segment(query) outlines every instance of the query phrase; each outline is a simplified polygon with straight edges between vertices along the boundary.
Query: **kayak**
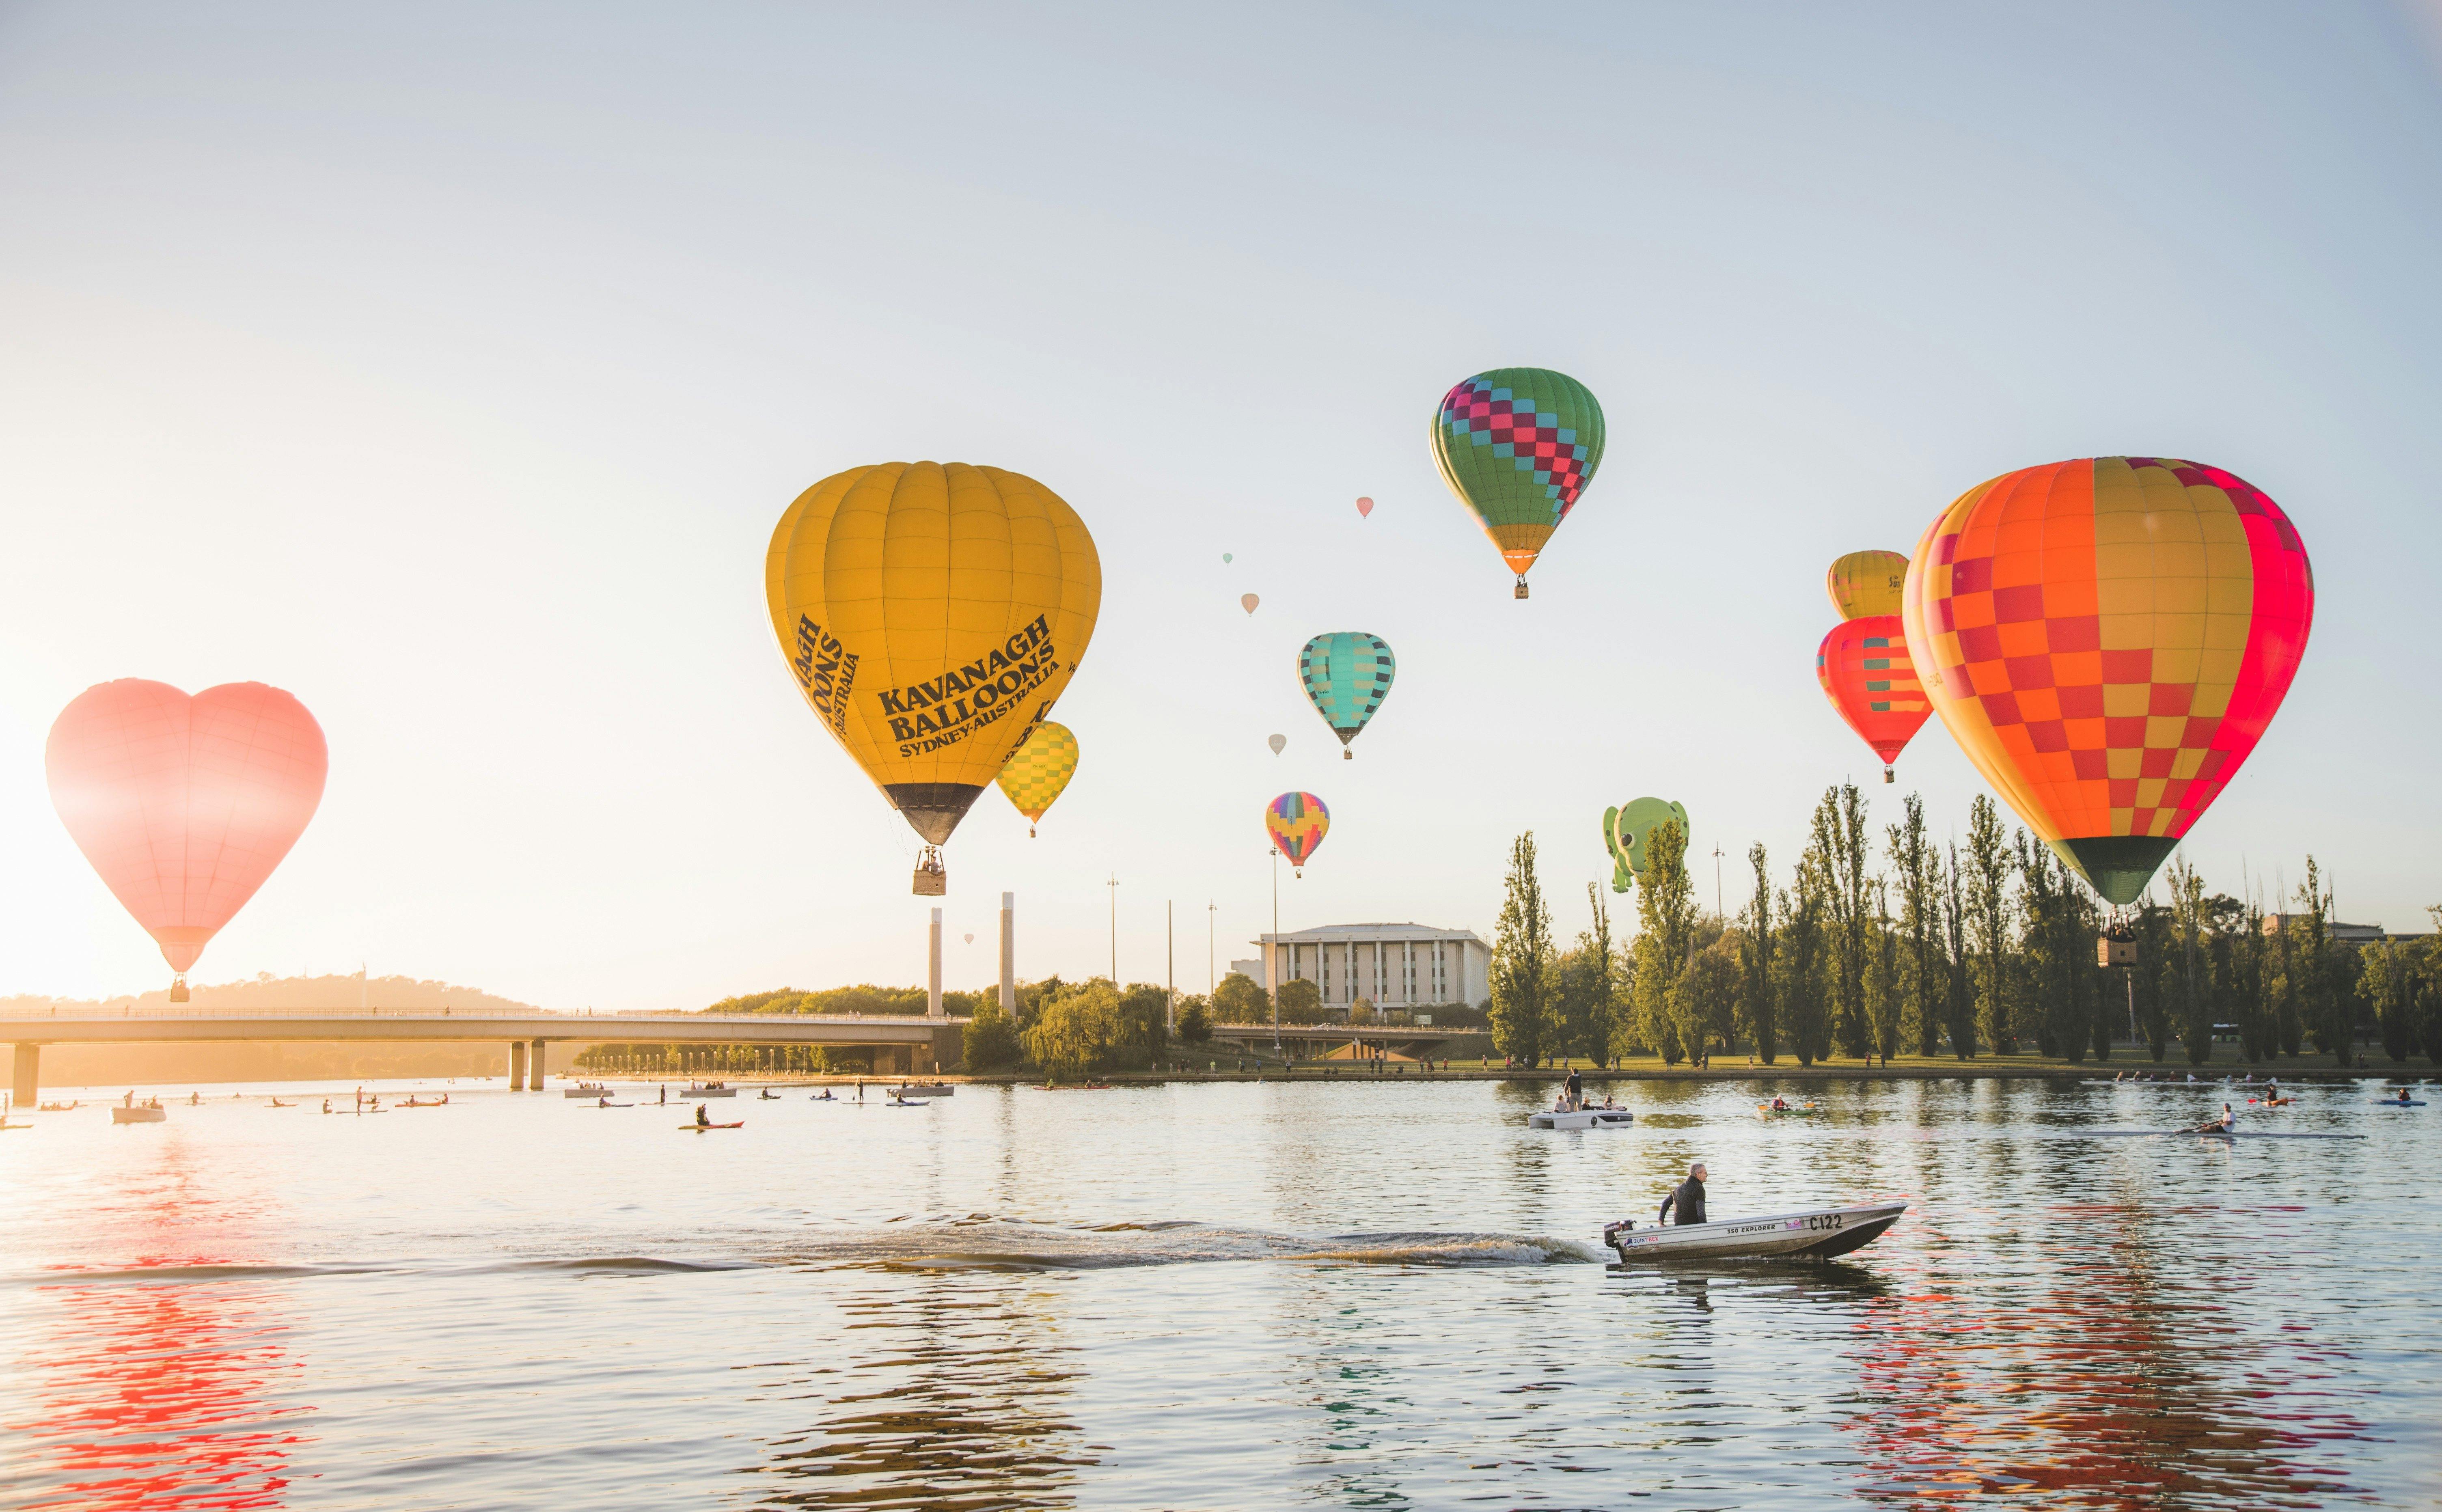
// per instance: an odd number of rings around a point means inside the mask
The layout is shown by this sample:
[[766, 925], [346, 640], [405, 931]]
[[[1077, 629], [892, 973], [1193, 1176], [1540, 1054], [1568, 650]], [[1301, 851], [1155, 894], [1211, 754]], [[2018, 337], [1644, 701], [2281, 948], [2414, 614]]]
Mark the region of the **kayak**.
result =
[[693, 1132], [708, 1132], [714, 1130], [735, 1129], [742, 1127], [743, 1120], [730, 1122], [702, 1124], [689, 1123], [676, 1126], [682, 1130]]
[[1852, 1251], [1884, 1234], [1907, 1209], [1903, 1202], [1811, 1211], [1759, 1218], [1639, 1229], [1628, 1224], [1606, 1226], [1603, 1238], [1623, 1262], [1674, 1259], [1785, 1256], [1831, 1257]]
[[1626, 1127], [1632, 1123], [1634, 1115], [1631, 1111], [1615, 1108], [1591, 1108], [1574, 1111], [1543, 1110], [1530, 1115], [1527, 1121], [1529, 1128], [1542, 1130], [1566, 1130]]
[[1818, 1103], [1810, 1102], [1778, 1109], [1773, 1108], [1768, 1102], [1756, 1104], [1758, 1116], [1766, 1118], [1788, 1117], [1809, 1118], [1826, 1116], [1826, 1111]]
[[2375, 1101], [2372, 1105], [2379, 1107], [2408, 1108], [2425, 1106], [2426, 1102], [2422, 1100], [2411, 1101], [2390, 1100], [2390, 1101]]
[[2257, 1099], [2251, 1098], [2247, 1100], [2249, 1104], [2269, 1107], [2276, 1107], [2292, 1105], [2300, 1100], [2294, 1098], [2285, 1099]]

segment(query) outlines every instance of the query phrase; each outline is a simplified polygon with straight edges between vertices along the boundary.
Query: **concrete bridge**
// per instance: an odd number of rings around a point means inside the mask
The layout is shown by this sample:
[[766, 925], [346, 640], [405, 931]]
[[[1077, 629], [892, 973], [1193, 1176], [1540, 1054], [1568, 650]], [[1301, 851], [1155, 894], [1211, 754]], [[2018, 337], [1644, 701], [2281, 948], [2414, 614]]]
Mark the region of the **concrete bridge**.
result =
[[551, 1043], [817, 1046], [871, 1048], [877, 1075], [933, 1072], [960, 1059], [963, 1018], [931, 1015], [633, 1013], [609, 1014], [453, 1012], [449, 1010], [334, 1008], [267, 1011], [228, 1009], [0, 1011], [0, 1041], [13, 1041], [13, 1098], [20, 1104], [35, 1103], [42, 1045], [238, 1042], [505, 1042], [512, 1089], [543, 1088], [547, 1048]]

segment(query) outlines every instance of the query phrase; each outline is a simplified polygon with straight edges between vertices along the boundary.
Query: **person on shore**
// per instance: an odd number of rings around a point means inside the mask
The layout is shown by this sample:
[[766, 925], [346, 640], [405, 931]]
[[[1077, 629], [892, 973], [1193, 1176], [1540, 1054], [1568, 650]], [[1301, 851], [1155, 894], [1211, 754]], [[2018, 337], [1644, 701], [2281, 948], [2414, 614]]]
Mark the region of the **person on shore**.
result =
[[1686, 1180], [1673, 1189], [1663, 1200], [1656, 1218], [1657, 1226], [1670, 1224], [1676, 1208], [1676, 1225], [1700, 1225], [1706, 1222], [1704, 1179], [1707, 1174], [1706, 1166], [1701, 1161], [1691, 1164]]

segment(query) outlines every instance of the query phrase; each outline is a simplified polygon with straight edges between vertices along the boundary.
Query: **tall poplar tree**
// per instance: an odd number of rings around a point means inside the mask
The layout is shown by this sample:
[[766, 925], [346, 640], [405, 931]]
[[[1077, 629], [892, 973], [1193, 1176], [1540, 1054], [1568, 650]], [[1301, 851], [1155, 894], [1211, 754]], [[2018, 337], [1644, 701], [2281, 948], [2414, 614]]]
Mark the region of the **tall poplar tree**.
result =
[[1940, 900], [1946, 971], [1943, 996], [1943, 1024], [1956, 1057], [1962, 1061], [1976, 1058], [1978, 1042], [1976, 1035], [1969, 938], [1971, 912], [1967, 904], [1957, 844], [1947, 846], [1947, 861], [1941, 875]]
[[1831, 1040], [1827, 997], [1827, 964], [1825, 884], [1811, 852], [1800, 860], [1794, 888], [1780, 897], [1780, 924], [1773, 966], [1777, 1019], [1801, 1066], [1810, 1066], [1827, 1054]]
[[1774, 920], [1773, 892], [1768, 873], [1766, 848], [1759, 843], [1752, 844], [1747, 856], [1753, 868], [1755, 891], [1744, 914], [1740, 961], [1741, 974], [1740, 1030], [1748, 1038], [1761, 1065], [1772, 1066], [1778, 1051], [1778, 1028], [1772, 971], [1777, 943]]
[[1861, 791], [1851, 782], [1827, 790], [1813, 817], [1809, 848], [1818, 859], [1825, 882], [1834, 988], [1833, 1031], [1844, 1053], [1867, 1058], [1872, 1053], [1873, 1038], [1865, 998], [1871, 919], [1868, 902], [1869, 849]]
[[1972, 977], [1976, 993], [1976, 1030], [1978, 1040], [1998, 1054], [2015, 1054], [2016, 1037], [2012, 1012], [2008, 954], [2011, 916], [2009, 883], [2013, 868], [1997, 808], [1988, 795], [1978, 794], [1971, 802], [1965, 892], [1974, 949]]
[[1533, 1066], [1548, 1053], [1554, 1034], [1557, 964], [1548, 906], [1538, 878], [1536, 842], [1531, 829], [1513, 841], [1503, 905], [1499, 917], [1491, 963], [1491, 1026], [1495, 1046], [1505, 1055]]
[[2355, 1025], [2354, 999], [2339, 977], [2330, 929], [2331, 894], [2322, 878], [2315, 857], [2308, 855], [2306, 876], [2295, 894], [2304, 914], [2296, 920], [2300, 932], [2292, 964], [2299, 977], [2298, 996], [2305, 1020], [2320, 1048], [2335, 1056], [2335, 1064], [2345, 1067], [2352, 1060]]
[[1900, 897], [1899, 927], [1903, 939], [1900, 977], [1902, 1044], [1913, 1044], [1921, 1055], [1939, 1054], [1942, 1029], [1941, 1004], [1947, 967], [1941, 957], [1939, 885], [1940, 858], [1926, 832], [1922, 796], [1912, 792], [1904, 800], [1904, 822], [1886, 828], [1886, 853], [1894, 867]]
[[1667, 1064], [1674, 1064], [1680, 1053], [1694, 1058], [1703, 1052], [1703, 1043], [1686, 1038], [1673, 1011], [1674, 993], [1693, 948], [1697, 909], [1685, 862], [1686, 836], [1674, 819], [1655, 828], [1647, 843], [1649, 868], [1638, 880], [1639, 933], [1634, 945], [1636, 1017], [1640, 1031], [1649, 1035]]

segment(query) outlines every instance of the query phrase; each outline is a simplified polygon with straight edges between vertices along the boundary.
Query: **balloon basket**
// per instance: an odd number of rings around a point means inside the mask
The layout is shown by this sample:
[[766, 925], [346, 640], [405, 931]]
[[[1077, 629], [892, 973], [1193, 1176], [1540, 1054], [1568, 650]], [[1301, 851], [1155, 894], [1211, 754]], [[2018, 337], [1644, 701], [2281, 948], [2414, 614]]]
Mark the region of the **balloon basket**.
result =
[[1345, 749], [1343, 749], [1343, 760], [1353, 760], [1353, 751]]
[[927, 846], [913, 874], [913, 895], [923, 897], [940, 897], [946, 894], [946, 871], [937, 847]]
[[1517, 578], [1514, 592], [1514, 597], [1519, 600], [1526, 600], [1529, 596], [1529, 590], [1526, 578], [1522, 574]]
[[188, 987], [182, 975], [175, 977], [168, 995], [168, 1001], [174, 1004], [190, 1002], [190, 994]]
[[1886, 785], [1895, 783], [1895, 773], [1892, 767], [1886, 765], [1885, 779]]

